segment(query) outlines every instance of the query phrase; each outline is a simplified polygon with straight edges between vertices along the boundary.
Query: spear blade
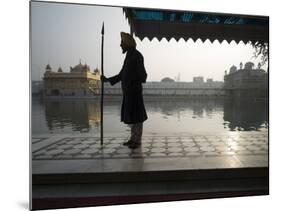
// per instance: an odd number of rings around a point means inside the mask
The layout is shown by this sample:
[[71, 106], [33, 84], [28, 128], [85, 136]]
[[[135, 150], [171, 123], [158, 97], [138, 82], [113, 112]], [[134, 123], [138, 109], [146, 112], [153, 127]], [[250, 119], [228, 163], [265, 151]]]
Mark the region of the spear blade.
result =
[[103, 22], [101, 34], [104, 35], [104, 22]]

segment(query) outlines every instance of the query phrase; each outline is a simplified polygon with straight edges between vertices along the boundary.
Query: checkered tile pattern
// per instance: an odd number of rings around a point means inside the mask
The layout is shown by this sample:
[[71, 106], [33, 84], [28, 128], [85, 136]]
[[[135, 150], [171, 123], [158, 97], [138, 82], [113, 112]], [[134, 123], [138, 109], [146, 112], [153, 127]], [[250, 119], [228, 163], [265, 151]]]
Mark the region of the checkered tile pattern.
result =
[[48, 138], [32, 138], [32, 144], [38, 143], [47, 139]]
[[[231, 136], [198, 136], [172, 137], [143, 137], [142, 144], [140, 148], [132, 150], [121, 144], [127, 140], [124, 137], [104, 138], [104, 145], [101, 147], [99, 138], [64, 138], [52, 144], [33, 152], [32, 156], [34, 160], [42, 160], [49, 159], [53, 160], [62, 159], [85, 159], [128, 158], [178, 157], [207, 156], [243, 155], [268, 155], [268, 137], [264, 133], [259, 135], [239, 135], [239, 137]], [[36, 138], [34, 142], [38, 141]]]

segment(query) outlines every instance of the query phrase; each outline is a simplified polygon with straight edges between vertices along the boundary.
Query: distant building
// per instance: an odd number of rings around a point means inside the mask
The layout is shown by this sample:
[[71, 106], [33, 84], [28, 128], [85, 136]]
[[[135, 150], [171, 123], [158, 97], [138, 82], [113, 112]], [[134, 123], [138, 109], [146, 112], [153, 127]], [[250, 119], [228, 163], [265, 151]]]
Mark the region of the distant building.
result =
[[166, 77], [162, 79], [161, 82], [174, 82], [176, 81], [168, 77]]
[[259, 64], [257, 69], [253, 69], [254, 65], [255, 64], [251, 62], [247, 62], [244, 67], [245, 68], [240, 67], [240, 69], [238, 70], [234, 68], [236, 66], [231, 66], [229, 73], [224, 76], [224, 88], [226, 91], [227, 95], [255, 97], [267, 97], [268, 95], [268, 74], [265, 70], [261, 69]]
[[[168, 80], [160, 81], [149, 81], [143, 84], [143, 94], [146, 96], [224, 96], [223, 81], [212, 81], [200, 83], [188, 82], [179, 82]], [[104, 95], [122, 95], [121, 84], [122, 83], [118, 83], [112, 86], [108, 83], [104, 83]]]
[[84, 65], [80, 63], [74, 67], [70, 67], [70, 72], [64, 72], [60, 67], [57, 71], [53, 71], [49, 63], [46, 67], [46, 70], [43, 77], [44, 83], [44, 92], [45, 96], [91, 96], [99, 94], [100, 80], [100, 73], [98, 69], [96, 69], [92, 72], [87, 64]]
[[204, 83], [204, 77], [200, 76], [196, 77], [193, 77], [193, 82], [196, 83]]

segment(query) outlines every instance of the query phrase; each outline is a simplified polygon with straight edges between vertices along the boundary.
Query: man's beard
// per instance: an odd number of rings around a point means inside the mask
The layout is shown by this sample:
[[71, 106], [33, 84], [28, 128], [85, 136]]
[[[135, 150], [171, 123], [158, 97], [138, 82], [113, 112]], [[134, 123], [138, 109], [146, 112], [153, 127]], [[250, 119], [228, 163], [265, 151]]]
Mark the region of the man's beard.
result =
[[127, 51], [127, 50], [122, 48], [122, 52], [124, 55]]

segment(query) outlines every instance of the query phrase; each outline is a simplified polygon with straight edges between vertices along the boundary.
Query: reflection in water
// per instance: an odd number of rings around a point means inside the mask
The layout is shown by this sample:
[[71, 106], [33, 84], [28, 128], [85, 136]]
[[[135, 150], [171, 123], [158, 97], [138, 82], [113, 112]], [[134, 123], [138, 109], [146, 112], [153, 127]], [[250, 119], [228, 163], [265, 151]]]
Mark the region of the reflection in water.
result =
[[268, 128], [268, 102], [264, 101], [265, 102], [255, 102], [254, 100], [230, 99], [229, 99], [224, 101], [224, 118], [225, 124], [231, 131], [236, 130], [243, 130], [247, 131], [256, 130], [256, 131], [262, 128]]
[[89, 101], [45, 101], [45, 114], [48, 127], [51, 132], [55, 128], [62, 128], [67, 127], [70, 122], [72, 131], [89, 132], [91, 124], [95, 127], [99, 127], [100, 121], [100, 106], [99, 102]]
[[[145, 103], [149, 118], [145, 124], [146, 128], [146, 132], [155, 132], [159, 133], [172, 132], [223, 132], [237, 130], [241, 131], [258, 130], [263, 129], [267, 130], [268, 126], [268, 107], [266, 102], [258, 102], [237, 100], [225, 99], [154, 99], [150, 100], [145, 100]], [[32, 102], [32, 129], [33, 133], [76, 133], [84, 132], [88, 133], [99, 134], [100, 124], [100, 103], [93, 100], [71, 100], [49, 101], [41, 101], [35, 98]], [[126, 130], [126, 126], [120, 122], [120, 101], [104, 101], [104, 127], [105, 133], [124, 133]]]
[[179, 118], [181, 117], [181, 113], [187, 110], [191, 110], [192, 112], [192, 118], [203, 118], [206, 112], [206, 116], [211, 116], [214, 111], [223, 109], [223, 100], [221, 99], [162, 99], [158, 100], [153, 99], [155, 100], [146, 101], [145, 104], [149, 111], [157, 112], [161, 112], [164, 116], [176, 116], [176, 114]]

